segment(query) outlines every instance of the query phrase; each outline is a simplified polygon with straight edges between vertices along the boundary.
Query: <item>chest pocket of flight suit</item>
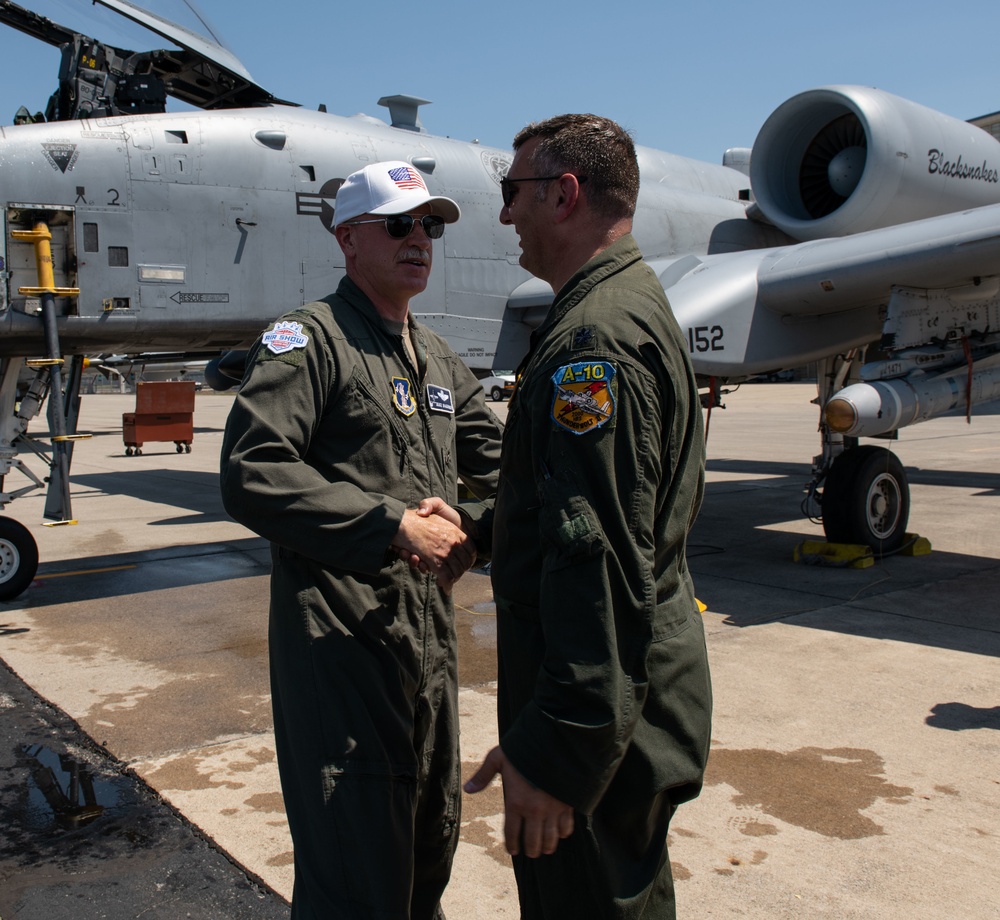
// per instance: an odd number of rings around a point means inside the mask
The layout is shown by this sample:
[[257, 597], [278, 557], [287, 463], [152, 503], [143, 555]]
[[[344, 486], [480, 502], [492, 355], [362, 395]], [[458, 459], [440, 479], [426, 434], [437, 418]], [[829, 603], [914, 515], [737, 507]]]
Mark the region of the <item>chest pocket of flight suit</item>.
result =
[[398, 496], [401, 478], [409, 480], [406, 438], [387, 403], [391, 394], [377, 393], [374, 385], [361, 368], [354, 368], [328, 415], [329, 436], [337, 446], [337, 453], [341, 461], [358, 479], [359, 485], [369, 491], [381, 491]]

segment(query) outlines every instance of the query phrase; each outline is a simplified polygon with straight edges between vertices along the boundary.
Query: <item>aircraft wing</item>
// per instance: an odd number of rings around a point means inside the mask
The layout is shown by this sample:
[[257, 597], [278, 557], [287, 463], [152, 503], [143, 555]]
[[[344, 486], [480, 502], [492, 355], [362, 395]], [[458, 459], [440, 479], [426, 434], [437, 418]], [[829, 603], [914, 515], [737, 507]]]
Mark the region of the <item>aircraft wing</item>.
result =
[[[838, 238], [816, 240], [782, 247], [653, 263], [681, 326], [686, 331], [696, 370], [707, 375], [738, 377], [801, 364], [879, 339], [883, 326], [882, 311], [900, 289], [949, 292], [953, 300], [956, 289], [968, 288], [959, 299], [966, 302], [991, 300], [996, 294], [992, 277], [1000, 271], [1000, 205], [991, 205]], [[678, 278], [678, 266], [689, 269]]]

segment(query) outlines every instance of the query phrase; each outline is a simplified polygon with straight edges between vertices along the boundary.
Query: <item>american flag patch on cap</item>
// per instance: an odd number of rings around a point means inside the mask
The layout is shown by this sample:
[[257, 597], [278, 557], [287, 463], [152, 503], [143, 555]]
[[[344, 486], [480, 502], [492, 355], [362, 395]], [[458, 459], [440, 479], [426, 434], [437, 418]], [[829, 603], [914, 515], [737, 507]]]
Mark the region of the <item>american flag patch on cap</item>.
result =
[[422, 178], [418, 172], [409, 166], [401, 166], [389, 170], [388, 175], [399, 188], [404, 189], [416, 188], [426, 190], [426, 186]]

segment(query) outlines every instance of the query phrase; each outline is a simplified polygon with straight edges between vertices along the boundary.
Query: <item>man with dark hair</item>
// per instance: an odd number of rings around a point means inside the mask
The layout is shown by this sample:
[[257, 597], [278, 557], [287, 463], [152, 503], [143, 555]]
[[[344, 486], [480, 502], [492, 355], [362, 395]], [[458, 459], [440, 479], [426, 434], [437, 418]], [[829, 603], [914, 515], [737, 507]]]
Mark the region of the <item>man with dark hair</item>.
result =
[[[639, 171], [634, 144], [630, 135], [611, 120], [590, 115], [562, 115], [537, 123], [530, 124], [520, 131], [514, 140], [513, 146], [516, 151], [531, 139], [539, 138], [530, 162], [539, 175], [569, 171], [565, 164], [571, 163], [579, 181], [588, 183], [587, 196], [590, 207], [596, 215], [608, 220], [628, 219], [634, 216], [639, 187]], [[543, 198], [545, 189], [538, 189], [535, 194]]]
[[[475, 547], [457, 525], [458, 477], [483, 498], [495, 491], [501, 430], [477, 380], [444, 340], [412, 319], [409, 300], [426, 289], [432, 263], [432, 244], [460, 214], [455, 201], [431, 194], [418, 170], [395, 161], [369, 165], [348, 177], [336, 197], [334, 232], [345, 257], [346, 274], [336, 293], [286, 314], [261, 336], [250, 356], [244, 382], [229, 416], [222, 453], [222, 491], [227, 512], [272, 542], [269, 648], [276, 747], [285, 805], [294, 846], [295, 876], [292, 905], [293, 920], [437, 919], [459, 834], [460, 797], [456, 641], [450, 586], [475, 559]], [[437, 514], [417, 514], [419, 502], [437, 495]], [[397, 552], [420, 559], [426, 574], [398, 559]]]
[[498, 624], [500, 742], [465, 788], [476, 793], [500, 772], [505, 797], [505, 843], [513, 859], [524, 919], [673, 918], [676, 910], [666, 843], [668, 824], [677, 806], [700, 792], [710, 741], [711, 691], [704, 632], [685, 558], [686, 540], [704, 493], [704, 435], [697, 385], [680, 331], [657, 278], [645, 263], [630, 233], [638, 189], [638, 167], [632, 138], [614, 122], [591, 115], [566, 115], [526, 127], [515, 139], [515, 158], [502, 185], [501, 223], [513, 225], [521, 240], [521, 265], [551, 285], [556, 296], [520, 367], [507, 421], [493, 525], [492, 572]]

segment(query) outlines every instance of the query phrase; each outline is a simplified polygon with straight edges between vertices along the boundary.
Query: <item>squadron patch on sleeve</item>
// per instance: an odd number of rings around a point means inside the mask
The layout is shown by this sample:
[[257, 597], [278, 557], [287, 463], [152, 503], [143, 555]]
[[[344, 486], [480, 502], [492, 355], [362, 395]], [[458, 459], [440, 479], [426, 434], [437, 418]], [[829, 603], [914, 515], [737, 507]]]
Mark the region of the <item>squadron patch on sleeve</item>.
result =
[[297, 348], [305, 348], [309, 341], [309, 337], [302, 332], [302, 324], [288, 321], [279, 321], [268, 331], [263, 333], [261, 341], [273, 354], [279, 355]]
[[612, 382], [617, 370], [607, 361], [585, 361], [562, 366], [553, 375], [554, 393], [551, 414], [553, 421], [561, 427], [575, 434], [583, 434], [601, 427], [614, 418], [615, 402]]
[[393, 392], [393, 402], [396, 409], [403, 415], [409, 417], [416, 411], [417, 405], [411, 393], [411, 385], [409, 380], [401, 377], [392, 376]]
[[455, 409], [451, 391], [444, 387], [428, 383], [427, 387], [428, 403], [430, 410], [451, 414], [455, 414]]

